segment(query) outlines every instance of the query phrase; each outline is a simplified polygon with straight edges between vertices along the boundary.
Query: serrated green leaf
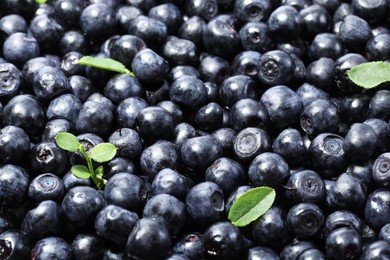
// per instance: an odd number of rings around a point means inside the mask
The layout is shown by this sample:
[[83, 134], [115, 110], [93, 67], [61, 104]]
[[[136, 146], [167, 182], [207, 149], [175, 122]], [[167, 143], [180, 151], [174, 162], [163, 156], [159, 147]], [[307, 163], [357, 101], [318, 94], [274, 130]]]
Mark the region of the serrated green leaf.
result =
[[361, 87], [367, 89], [373, 88], [383, 83], [390, 81], [390, 64], [382, 61], [376, 62], [369, 62], [360, 64], [354, 67], [348, 71], [348, 76], [352, 82]]
[[274, 189], [268, 187], [262, 186], [264, 187], [257, 187], [249, 190], [237, 198], [234, 203], [233, 203], [228, 215], [228, 219], [232, 222], [232, 224], [239, 227], [247, 225], [261, 216], [270, 209], [275, 199], [276, 194]]
[[72, 174], [81, 179], [88, 179], [90, 177], [90, 173], [87, 167], [83, 165], [73, 165], [71, 169]]
[[126, 68], [125, 65], [120, 62], [110, 58], [104, 58], [88, 56], [83, 56], [78, 62], [78, 64], [85, 65], [93, 67], [116, 72], [123, 74], [128, 74], [135, 77], [134, 73], [133, 73]]
[[79, 148], [80, 143], [79, 142], [77, 138], [77, 137], [70, 133], [66, 132], [64, 132], [57, 134], [55, 137], [56, 144], [61, 148], [68, 151], [72, 152], [76, 152]]
[[109, 161], [110, 160], [116, 155], [117, 148], [112, 144], [110, 143], [101, 143], [92, 148], [92, 149], [90, 153], [90, 157], [95, 161], [100, 163]]
[[101, 179], [103, 179], [104, 170], [103, 166], [99, 166], [99, 167], [95, 169], [95, 174], [96, 178]]

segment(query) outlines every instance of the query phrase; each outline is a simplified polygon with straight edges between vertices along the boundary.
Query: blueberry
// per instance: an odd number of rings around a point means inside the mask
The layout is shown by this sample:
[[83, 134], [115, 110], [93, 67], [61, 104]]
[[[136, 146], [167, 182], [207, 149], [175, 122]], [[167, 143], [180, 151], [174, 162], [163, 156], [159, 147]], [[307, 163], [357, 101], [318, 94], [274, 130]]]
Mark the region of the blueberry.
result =
[[321, 33], [316, 35], [310, 45], [308, 54], [311, 60], [313, 61], [317, 60], [321, 58], [330, 58], [334, 60], [336, 60], [344, 54], [344, 46], [339, 37], [336, 35], [332, 33]]
[[373, 95], [369, 103], [367, 118], [378, 118], [387, 121], [389, 121], [390, 117], [390, 115], [388, 112], [390, 108], [389, 102], [390, 98], [390, 91], [388, 90], [377, 90]]
[[19, 93], [22, 88], [22, 76], [21, 72], [16, 66], [11, 63], [4, 63], [0, 64], [0, 81], [2, 84], [2, 86], [0, 90], [0, 97], [2, 100], [6, 100], [11, 98]]
[[279, 260], [280, 258], [278, 254], [272, 249], [268, 247], [262, 246], [254, 246], [256, 247], [249, 248], [247, 254], [247, 258], [248, 260], [263, 259], [272, 259]]
[[103, 176], [106, 180], [110, 178], [117, 173], [123, 172], [136, 173], [137, 171], [133, 162], [128, 159], [123, 158], [119, 157], [116, 157], [110, 161], [105, 165], [104, 166], [105, 171]]
[[225, 127], [222, 127], [212, 133], [212, 134], [219, 142], [221, 144], [222, 152], [223, 155], [231, 155], [233, 151], [233, 143], [236, 136], [236, 132], [233, 129]]
[[343, 92], [348, 93], [355, 93], [360, 91], [360, 88], [356, 87], [352, 82], [347, 75], [347, 72], [353, 67], [362, 63], [367, 62], [366, 58], [361, 55], [357, 53], [347, 53], [336, 60], [334, 64], [334, 79], [338, 88], [342, 90]]
[[390, 250], [389, 248], [390, 244], [388, 241], [384, 241], [378, 240], [367, 245], [363, 248], [361, 256], [360, 255], [361, 259], [374, 259], [389, 258], [390, 256]]
[[267, 20], [270, 15], [272, 11], [272, 8], [271, 1], [263, 0], [240, 0], [234, 2], [234, 6], [233, 10], [235, 15], [239, 19], [244, 22], [250, 22], [248, 21], [254, 22], [263, 21], [263, 22], [267, 21]]
[[28, 94], [22, 94], [14, 97], [4, 106], [3, 113], [3, 123], [5, 126], [9, 125], [13, 125], [22, 128], [28, 135], [30, 139], [35, 141], [39, 140], [39, 136], [41, 131], [44, 126], [44, 113], [42, 107], [38, 101], [37, 101], [36, 97]]
[[300, 123], [301, 127], [308, 135], [312, 136], [316, 136], [321, 133], [336, 133], [338, 129], [340, 120], [339, 113], [337, 107], [331, 101], [324, 99], [318, 99], [307, 103], [303, 108], [301, 114], [300, 119]]
[[377, 1], [368, 2], [361, 0], [352, 0], [351, 3], [354, 13], [365, 20], [370, 24], [373, 24], [381, 22], [386, 18], [386, 11], [388, 8], [388, 4], [387, 6], [386, 1], [381, 0]]
[[70, 245], [62, 238], [58, 237], [49, 236], [42, 239], [37, 242], [31, 251], [31, 259], [41, 260], [50, 258], [54, 259], [58, 259], [69, 260], [73, 258], [72, 250]]
[[203, 259], [204, 254], [201, 234], [197, 233], [188, 233], [181, 237], [173, 246], [173, 247], [172, 251], [176, 254], [181, 254], [185, 255], [190, 259]]
[[60, 148], [53, 142], [42, 142], [33, 146], [30, 151], [30, 162], [32, 170], [37, 174], [50, 172], [60, 177], [62, 177], [69, 169], [69, 164], [67, 159], [67, 155], [66, 151]]
[[185, 225], [186, 221], [186, 213], [185, 204], [172, 195], [166, 194], [157, 194], [150, 198], [145, 205], [143, 212], [143, 217], [157, 219], [161, 220], [167, 228], [171, 236], [174, 237], [178, 235], [183, 229]]
[[15, 32], [8, 37], [4, 42], [2, 51], [5, 59], [19, 67], [23, 66], [28, 60], [38, 57], [40, 53], [40, 49], [39, 44], [36, 38], [25, 33], [21, 32]]
[[113, 144], [114, 144], [117, 149], [117, 152], [118, 156], [129, 159], [134, 159], [138, 158], [141, 154], [143, 147], [142, 139], [140, 138], [139, 134], [135, 130], [128, 128], [121, 128], [113, 132], [109, 138], [109, 142]]
[[269, 134], [264, 130], [260, 128], [254, 127], [248, 127], [238, 132], [233, 142], [233, 150], [236, 157], [242, 161], [249, 161], [253, 160], [256, 156], [260, 154], [271, 150], [271, 140]]
[[[267, 24], [263, 22], [257, 21], [251, 21], [253, 22], [248, 22], [244, 25], [243, 25], [239, 31], [240, 38], [243, 49], [247, 51], [256, 51], [262, 53], [272, 50], [274, 46], [274, 42], [272, 41], [272, 37], [269, 29]], [[252, 19], [251, 17], [246, 16], [241, 19]], [[257, 2], [255, 1], [246, 1], [249, 2]], [[264, 0], [260, 2], [265, 2]], [[253, 8], [256, 9], [256, 7]]]
[[311, 249], [315, 249], [317, 247], [312, 243], [314, 242], [301, 240], [295, 238], [283, 248], [280, 254], [280, 258], [283, 259], [290, 260], [297, 259], [298, 256], [302, 253], [306, 251]]
[[[140, 38], [134, 35], [130, 35], [126, 34], [121, 36], [116, 40], [113, 43], [109, 48], [109, 53], [112, 58], [122, 63], [127, 67], [130, 68], [132, 63], [132, 61], [137, 53], [147, 47], [145, 42]], [[123, 75], [122, 77], [119, 78], [123, 78]], [[130, 78], [129, 81], [131, 81]]]
[[93, 101], [86, 101], [81, 107], [76, 123], [76, 130], [80, 132], [88, 132], [103, 136], [105, 137], [108, 136], [111, 130], [113, 121], [114, 120], [112, 112], [105, 104]]
[[375, 132], [369, 125], [361, 123], [354, 123], [350, 128], [345, 137], [344, 142], [344, 150], [348, 159], [353, 162], [365, 161], [369, 159], [373, 153], [376, 147], [377, 143], [377, 137]]
[[322, 176], [332, 177], [337, 176], [346, 169], [347, 165], [346, 153], [344, 149], [344, 138], [338, 135], [329, 133], [323, 133], [316, 136], [312, 141], [309, 148], [309, 156], [310, 156], [315, 170], [319, 172]]
[[71, 92], [79, 98], [81, 102], [85, 102], [92, 94], [94, 91], [94, 87], [89, 79], [84, 76], [77, 75], [73, 75], [69, 77], [69, 83], [72, 89], [72, 91]]
[[304, 26], [304, 22], [303, 18], [295, 8], [291, 6], [287, 5], [282, 5], [272, 11], [268, 20], [268, 25], [270, 30], [276, 37], [284, 39], [298, 38], [301, 34], [303, 30]]
[[182, 143], [180, 150], [181, 159], [185, 166], [192, 168], [199, 169], [205, 168], [209, 166], [217, 159], [222, 156], [222, 151], [221, 146], [217, 139], [212, 135], [204, 135], [206, 136], [193, 137], [186, 140]]
[[329, 13], [323, 6], [315, 4], [310, 5], [300, 10], [300, 14], [302, 17], [305, 25], [305, 29], [304, 32], [305, 36], [310, 36], [322, 33], [330, 30], [332, 22], [331, 17]]
[[307, 260], [312, 259], [325, 260], [325, 255], [320, 249], [314, 248], [310, 248], [308, 249], [307, 249], [302, 252], [297, 256], [297, 260]]
[[111, 198], [105, 198], [102, 193], [99, 192], [93, 188], [86, 186], [77, 186], [70, 189], [65, 195], [62, 201], [62, 208], [66, 216], [68, 221], [73, 225], [80, 228], [83, 227], [87, 227], [93, 225], [93, 221], [100, 209], [102, 209], [106, 204], [106, 199], [109, 203]]
[[249, 98], [245, 98], [237, 101], [231, 108], [229, 112], [230, 125], [234, 130], [239, 131], [247, 127], [259, 127], [265, 129], [269, 126], [269, 118], [268, 113], [265, 106], [261, 101], [257, 101], [253, 99]]
[[37, 203], [41, 202], [45, 200], [51, 200], [60, 203], [62, 199], [65, 194], [65, 187], [61, 179], [57, 176], [51, 173], [45, 173], [39, 175], [32, 180], [29, 186], [28, 195], [29, 199]]
[[66, 53], [65, 53], [61, 61], [61, 66], [60, 66], [63, 71], [67, 76], [81, 74], [83, 75], [85, 72], [85, 67], [82, 65], [76, 63], [84, 56], [80, 53], [75, 51], [71, 51]]
[[182, 76], [192, 76], [196, 78], [199, 78], [199, 71], [194, 66], [186, 65], [178, 65], [173, 67], [172, 67], [168, 75], [168, 79], [172, 81], [172, 82]]
[[59, 235], [62, 230], [63, 225], [65, 220], [63, 212], [60, 205], [55, 202], [51, 200], [46, 200], [41, 202], [34, 208], [27, 212], [27, 213], [21, 224], [20, 229], [23, 233], [27, 235], [31, 241], [36, 241], [45, 237]]
[[325, 219], [324, 214], [320, 207], [315, 204], [309, 203], [299, 203], [290, 209], [287, 215], [287, 226], [291, 232], [301, 238], [304, 238], [313, 236], [320, 232], [324, 223]]
[[249, 166], [248, 171], [248, 176], [251, 183], [255, 186], [268, 186], [276, 189], [281, 187], [290, 175], [288, 163], [278, 154], [269, 152], [265, 152], [260, 154], [253, 159]]
[[257, 75], [259, 79], [264, 85], [269, 86], [281, 85], [290, 83], [293, 77], [294, 66], [294, 62], [291, 56], [287, 53], [283, 51], [279, 50], [272, 50], [264, 53], [260, 58], [259, 62], [260, 68]]
[[218, 103], [212, 102], [211, 102], [199, 108], [195, 115], [195, 124], [202, 130], [210, 132], [218, 129], [222, 126], [223, 120], [223, 109]]
[[302, 110], [302, 102], [298, 95], [294, 91], [288, 87], [284, 85], [279, 85], [270, 88], [266, 90], [263, 94], [260, 99], [265, 106], [267, 110], [270, 119], [270, 123], [276, 128], [284, 128], [293, 124], [297, 122], [300, 114]]
[[390, 242], [390, 223], [388, 224], [386, 224], [379, 230], [378, 237], [379, 240], [384, 240], [388, 242]]
[[171, 141], [179, 148], [180, 148], [183, 142], [188, 139], [196, 136], [196, 131], [194, 127], [188, 123], [183, 122], [185, 123], [180, 123], [178, 124], [174, 127], [172, 136]]
[[335, 84], [334, 79], [334, 65], [335, 61], [330, 58], [323, 57], [319, 59], [314, 61], [307, 66], [306, 71], [306, 78], [308, 83], [312, 84], [321, 89], [326, 91], [334, 88]]
[[152, 190], [154, 195], [161, 194], [168, 194], [173, 196], [180, 200], [184, 200], [186, 195], [193, 185], [193, 181], [174, 170], [166, 168], [158, 172], [153, 180], [152, 185]]
[[256, 84], [254, 80], [250, 76], [242, 75], [236, 75], [227, 78], [223, 81], [219, 87], [219, 97], [221, 104], [230, 107], [234, 105], [234, 104], [242, 99], [247, 99], [249, 98], [254, 99], [258, 99], [258, 92], [256, 89]]
[[201, 79], [205, 82], [212, 82], [218, 84], [222, 83], [222, 82], [230, 76], [231, 72], [231, 70], [230, 65], [228, 61], [218, 56], [209, 55], [201, 59], [200, 64], [198, 68], [200, 75], [200, 79]]
[[236, 227], [230, 223], [225, 221], [221, 221], [210, 225], [203, 235], [203, 247], [207, 256], [216, 257], [219, 259], [235, 259], [242, 248], [242, 236], [240, 230]]
[[0, 39], [2, 43], [4, 41], [3, 37], [5, 38], [14, 33], [19, 32], [24, 32], [24, 34], [27, 30], [27, 23], [25, 19], [21, 15], [15, 14], [7, 14], [9, 15], [4, 15], [0, 20], [0, 30], [2, 35]]
[[213, 182], [219, 185], [222, 189], [225, 195], [231, 194], [235, 189], [242, 185], [246, 184], [246, 175], [243, 166], [237, 162], [227, 157], [223, 157], [218, 159], [206, 169], [205, 174], [205, 180], [208, 181]]
[[214, 19], [207, 23], [207, 24], [203, 31], [203, 43], [205, 47], [209, 54], [219, 56], [226, 59], [230, 59], [234, 57], [240, 49], [240, 38], [238, 33], [235, 28], [229, 25], [229, 24], [218, 19]]
[[327, 258], [331, 258], [352, 259], [357, 257], [360, 255], [362, 248], [362, 241], [361, 237], [358, 232], [354, 228], [350, 227], [342, 227], [333, 231], [327, 236], [325, 244], [325, 250]]
[[54, 14], [58, 23], [62, 25], [65, 28], [71, 28], [77, 26], [78, 24], [79, 19], [83, 9], [83, 7], [82, 3], [72, 0], [60, 0], [62, 1], [57, 1], [54, 6]]
[[149, 107], [142, 109], [138, 114], [135, 121], [135, 126], [139, 135], [145, 142], [152, 143], [158, 140], [163, 139], [167, 139], [171, 134], [173, 130], [173, 120], [171, 114], [166, 110], [162, 108], [155, 106], [149, 106]]
[[130, 233], [138, 220], [138, 215], [121, 207], [113, 205], [107, 205], [98, 212], [95, 219], [95, 229], [97, 234], [102, 237], [106, 239], [115, 245], [124, 246]]
[[76, 186], [87, 186], [92, 187], [93, 185], [93, 183], [91, 179], [90, 178], [86, 179], [82, 179], [77, 177], [70, 171], [69, 171], [62, 177], [62, 181], [64, 185], [66, 191], [68, 191], [72, 188]]
[[115, 14], [112, 8], [105, 4], [96, 3], [96, 4], [92, 3], [82, 10], [80, 17], [80, 26], [83, 31], [90, 39], [94, 40], [98, 40], [105, 39], [103, 38], [109, 36], [115, 31], [116, 23], [115, 18]]
[[170, 34], [174, 34], [177, 32], [178, 28], [183, 22], [182, 12], [181, 11], [177, 5], [176, 4], [178, 3], [167, 3], [163, 4], [157, 5], [149, 10], [148, 16], [155, 19], [162, 21], [167, 27], [169, 35]]
[[169, 95], [172, 101], [187, 108], [193, 108], [193, 109], [205, 104], [207, 100], [207, 95], [206, 88], [203, 82], [200, 80], [191, 76], [182, 76], [173, 82], [169, 89]]
[[130, 97], [120, 102], [116, 109], [116, 116], [118, 123], [121, 127], [128, 128], [133, 128], [134, 126], [135, 120], [137, 116], [140, 111], [148, 106], [148, 104], [144, 99], [137, 97]]
[[353, 94], [351, 95], [345, 96], [342, 100], [340, 105], [339, 108], [340, 113], [339, 113], [342, 120], [343, 121], [352, 124], [356, 122], [360, 122], [364, 121], [367, 117], [367, 113], [368, 107], [370, 100], [370, 98], [364, 94]]
[[186, 1], [185, 6], [185, 12], [189, 17], [194, 16], [198, 16], [205, 20], [210, 20], [214, 17], [219, 13], [219, 6], [217, 0], [203, 0], [199, 1], [193, 0], [189, 0], [191, 1]]
[[178, 168], [178, 162], [180, 154], [178, 153], [176, 145], [171, 142], [163, 140], [161, 140], [145, 148], [143, 151], [140, 158], [140, 165], [143, 173], [148, 176], [151, 181], [155, 177], [157, 173], [165, 168], [170, 168], [174, 170]]
[[171, 36], [165, 43], [162, 48], [162, 55], [173, 65], [195, 65], [199, 62], [199, 57], [198, 50], [195, 44], [189, 40], [181, 39]]
[[83, 259], [90, 260], [96, 259], [102, 257], [105, 246], [103, 240], [99, 237], [93, 234], [78, 234], [73, 240], [71, 244], [71, 248], [73, 255], [74, 259], [79, 260]]
[[32, 247], [31, 242], [28, 238], [22, 231], [16, 229], [12, 229], [1, 233], [0, 236], [0, 246], [1, 256], [5, 259], [28, 259], [30, 255], [30, 251]]
[[126, 252], [126, 256], [131, 259], [131, 258], [140, 259], [165, 259], [168, 255], [170, 250], [171, 244], [171, 240], [167, 229], [164, 224], [156, 220], [149, 218], [141, 218], [136, 224], [129, 236], [125, 248]]
[[133, 19], [129, 25], [128, 33], [132, 35], [136, 36], [143, 40], [149, 48], [154, 47], [161, 46], [165, 42], [168, 35], [168, 29], [166, 24], [157, 19], [153, 18], [143, 15], [139, 15]]
[[375, 183], [380, 187], [388, 187], [390, 184], [390, 153], [385, 152], [387, 153], [383, 153], [376, 158], [373, 165], [372, 170], [372, 177]]
[[194, 44], [200, 48], [203, 44], [203, 31], [206, 26], [206, 23], [204, 19], [203, 20], [200, 16], [194, 15], [196, 16], [189, 17], [189, 19], [183, 23], [182, 24], [179, 29], [178, 34], [179, 37], [185, 39], [192, 41]]
[[72, 51], [78, 52], [82, 54], [86, 54], [89, 50], [90, 48], [90, 44], [86, 38], [86, 37], [81, 31], [77, 30], [69, 30], [65, 32], [64, 33], [61, 38], [59, 44], [59, 48], [62, 54], [65, 54]]
[[320, 175], [314, 171], [308, 170], [300, 170], [290, 176], [285, 186], [285, 195], [289, 202], [294, 204], [303, 202], [320, 204], [324, 201], [326, 194], [325, 184]]
[[28, 155], [30, 148], [30, 140], [28, 136], [25, 131], [21, 128], [14, 126], [10, 125], [10, 126], [3, 127], [0, 131], [0, 151], [2, 155], [0, 159], [0, 162], [4, 164], [12, 163], [21, 164], [23, 159]]
[[224, 195], [222, 189], [216, 184], [212, 182], [202, 182], [191, 188], [186, 197], [186, 204], [188, 216], [196, 223], [202, 226], [206, 226], [221, 220], [224, 214]]
[[251, 224], [253, 240], [257, 243], [265, 246], [269, 246], [273, 248], [281, 248], [289, 242], [290, 236], [287, 228], [286, 219], [286, 215], [285, 211], [281, 208], [276, 206], [273, 206], [263, 215], [257, 220]]
[[1, 206], [10, 207], [16, 207], [26, 199], [28, 190], [28, 186], [30, 181], [30, 177], [26, 170], [18, 166], [11, 164], [5, 164], [0, 167], [0, 192]]
[[184, 114], [182, 109], [181, 109], [179, 105], [176, 104], [176, 103], [169, 100], [163, 100], [156, 105], [166, 110], [171, 114], [174, 127], [175, 126], [182, 122]]
[[72, 94], [64, 94], [57, 97], [52, 100], [47, 108], [46, 112], [46, 116], [47, 120], [62, 119], [68, 120], [70, 122], [74, 125], [76, 124], [82, 104], [78, 97]]
[[56, 51], [60, 40], [64, 32], [64, 28], [53, 18], [46, 14], [41, 14], [34, 17], [30, 22], [29, 28], [32, 34], [35, 38], [39, 44], [39, 46], [42, 52]]
[[[254, 80], [257, 80], [257, 72], [260, 68], [260, 64], [259, 62], [261, 55], [261, 53], [256, 51], [252, 51], [248, 50], [250, 51], [245, 51], [241, 52], [235, 56], [231, 63], [231, 71], [232, 75], [246, 75], [250, 77]], [[245, 48], [245, 44], [243, 42], [243, 48]]]
[[359, 217], [357, 214], [347, 210], [336, 210], [327, 216], [325, 221], [323, 230], [324, 234], [326, 237], [333, 231], [343, 227], [348, 227], [352, 228], [356, 230], [361, 234], [363, 230], [363, 222]]
[[390, 193], [388, 189], [382, 189], [377, 189], [370, 193], [365, 203], [364, 216], [367, 223], [374, 228], [378, 229], [390, 222], [389, 218], [390, 214], [389, 215], [390, 209]]

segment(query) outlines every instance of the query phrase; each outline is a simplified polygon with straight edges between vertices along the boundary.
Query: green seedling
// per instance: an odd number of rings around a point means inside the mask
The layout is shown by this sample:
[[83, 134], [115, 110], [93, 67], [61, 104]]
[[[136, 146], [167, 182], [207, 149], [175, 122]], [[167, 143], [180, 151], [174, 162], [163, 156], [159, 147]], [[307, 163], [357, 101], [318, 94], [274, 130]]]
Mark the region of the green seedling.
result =
[[88, 56], [84, 56], [76, 63], [79, 64], [97, 68], [116, 72], [122, 74], [128, 74], [134, 77], [135, 77], [135, 74], [126, 68], [125, 65], [120, 62], [110, 58], [104, 58]]
[[354, 83], [359, 86], [366, 89], [370, 89], [375, 87], [383, 83], [390, 82], [390, 64], [386, 62], [380, 61], [376, 61], [374, 62], [369, 62], [360, 64], [356, 66], [349, 70], [348, 75], [349, 79]]
[[264, 186], [260, 187], [257, 187], [249, 190], [237, 198], [234, 202], [229, 212], [228, 217], [232, 224], [238, 227], [246, 226], [260, 217], [270, 209], [275, 199], [276, 195], [275, 190], [269, 187]]
[[34, 1], [38, 4], [43, 4], [47, 2], [49, 0], [36, 0]]
[[84, 179], [91, 178], [94, 183], [99, 190], [104, 186], [107, 181], [103, 178], [104, 170], [103, 166], [100, 166], [93, 170], [93, 161], [100, 163], [109, 161], [116, 155], [117, 149], [113, 144], [109, 143], [102, 143], [98, 144], [92, 148], [90, 154], [87, 154], [84, 145], [79, 142], [76, 136], [70, 133], [66, 132], [62, 132], [55, 136], [55, 140], [57, 145], [64, 150], [71, 152], [75, 152], [79, 151], [84, 157], [87, 163], [87, 166], [83, 165], [76, 165], [72, 166], [71, 170], [72, 174], [79, 178]]

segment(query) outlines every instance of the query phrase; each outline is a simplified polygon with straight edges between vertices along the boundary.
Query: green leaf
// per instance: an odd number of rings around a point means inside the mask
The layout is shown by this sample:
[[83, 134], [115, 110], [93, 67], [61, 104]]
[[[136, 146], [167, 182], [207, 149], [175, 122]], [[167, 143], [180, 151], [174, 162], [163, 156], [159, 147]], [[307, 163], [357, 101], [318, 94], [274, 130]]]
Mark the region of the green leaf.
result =
[[87, 167], [83, 165], [73, 165], [71, 169], [72, 174], [81, 179], [88, 179], [90, 177], [90, 173]]
[[390, 81], [390, 64], [386, 62], [380, 61], [375, 62], [369, 62], [360, 64], [354, 67], [348, 71], [348, 76], [352, 82], [361, 87], [368, 89], [373, 88], [383, 83]]
[[56, 144], [61, 148], [68, 151], [72, 152], [76, 152], [79, 148], [80, 143], [79, 142], [77, 138], [77, 137], [70, 133], [66, 132], [64, 132], [57, 134], [55, 137]]
[[126, 68], [125, 65], [120, 62], [110, 58], [103, 58], [88, 56], [83, 56], [78, 62], [78, 64], [85, 65], [93, 67], [116, 72], [123, 74], [128, 74], [132, 76], [136, 76], [134, 74]]
[[232, 224], [239, 227], [247, 225], [261, 216], [270, 209], [275, 199], [276, 194], [274, 189], [264, 186], [251, 189], [246, 192], [237, 198], [232, 205], [228, 215], [228, 219], [232, 222]]
[[110, 160], [116, 155], [117, 148], [112, 144], [110, 143], [101, 143], [92, 148], [92, 149], [90, 153], [90, 157], [95, 161], [100, 163], [109, 161]]
[[101, 181], [103, 178], [104, 170], [103, 166], [99, 166], [99, 167], [95, 169], [95, 174], [96, 178], [100, 179]]
[[47, 0], [35, 0], [35, 2], [39, 4], [43, 4], [47, 2]]

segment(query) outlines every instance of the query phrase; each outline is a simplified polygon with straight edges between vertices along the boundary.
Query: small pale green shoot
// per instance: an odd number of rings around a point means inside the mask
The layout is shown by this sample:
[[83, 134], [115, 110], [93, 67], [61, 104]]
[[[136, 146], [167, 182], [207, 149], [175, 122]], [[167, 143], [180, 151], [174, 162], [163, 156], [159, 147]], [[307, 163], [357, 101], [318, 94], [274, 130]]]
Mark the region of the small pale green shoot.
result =
[[47, 0], [36, 0], [34, 1], [38, 4], [43, 4], [47, 2]]
[[107, 181], [103, 178], [104, 172], [103, 166], [100, 166], [95, 169], [93, 167], [93, 161], [100, 163], [107, 162], [109, 161], [116, 155], [117, 149], [113, 144], [107, 143], [103, 143], [99, 144], [92, 148], [90, 155], [88, 155], [83, 144], [79, 143], [77, 137], [70, 133], [66, 132], [63, 132], [56, 135], [55, 140], [57, 145], [61, 148], [67, 151], [71, 152], [75, 152], [79, 151], [83, 156], [87, 162], [87, 166], [83, 165], [76, 165], [72, 166], [71, 170], [72, 174], [78, 178], [85, 179], [91, 178], [94, 183], [99, 190], [104, 186]]
[[270, 209], [275, 199], [276, 195], [275, 190], [269, 187], [264, 186], [260, 187], [257, 187], [249, 190], [237, 198], [234, 202], [229, 212], [228, 217], [232, 224], [239, 227], [246, 226], [260, 217]]
[[375, 87], [381, 84], [386, 82], [390, 82], [390, 64], [386, 62], [380, 61], [376, 61], [374, 62], [369, 62], [360, 64], [356, 66], [349, 70], [348, 76], [352, 82], [361, 87], [366, 89], [370, 89]]
[[125, 65], [120, 62], [110, 58], [105, 58], [89, 56], [83, 56], [78, 62], [78, 64], [89, 66], [102, 69], [116, 72], [122, 74], [128, 74], [134, 77], [136, 75], [135, 74], [126, 68]]

